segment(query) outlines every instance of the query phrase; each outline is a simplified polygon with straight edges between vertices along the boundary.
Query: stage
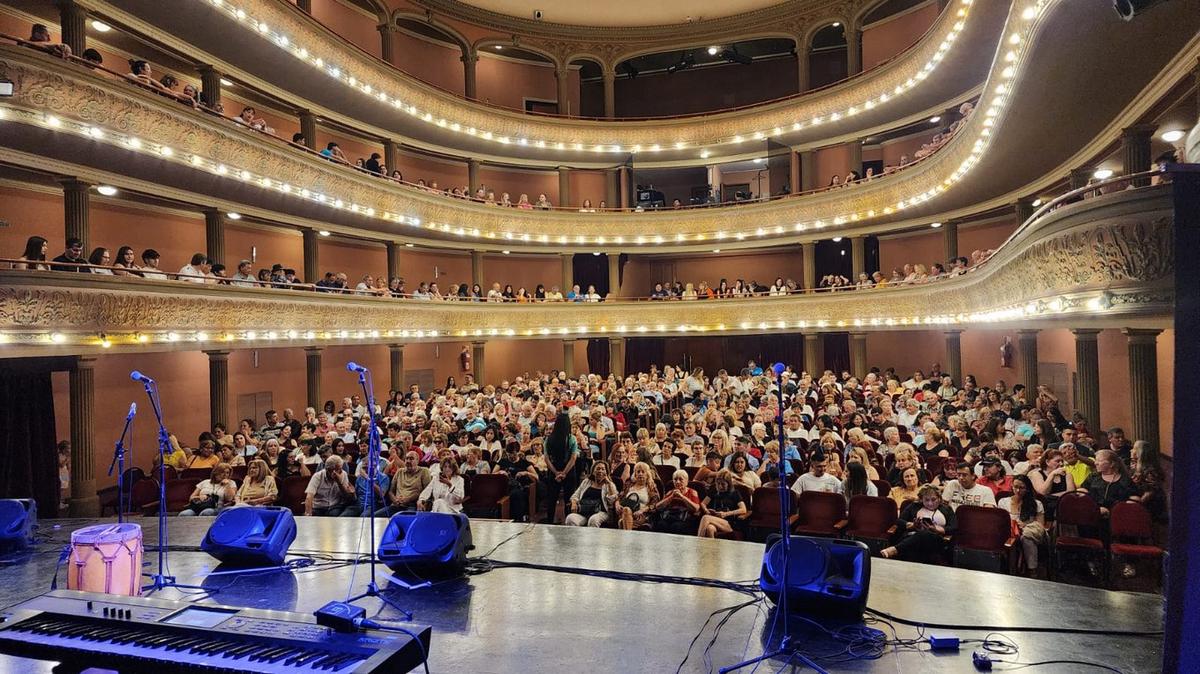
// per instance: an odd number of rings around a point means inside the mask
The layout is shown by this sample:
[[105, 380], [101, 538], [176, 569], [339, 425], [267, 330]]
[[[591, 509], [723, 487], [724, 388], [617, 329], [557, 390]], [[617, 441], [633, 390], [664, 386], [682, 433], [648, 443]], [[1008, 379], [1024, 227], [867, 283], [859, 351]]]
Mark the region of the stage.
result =
[[[748, 601], [751, 597], [728, 589], [614, 579], [528, 568], [499, 568], [417, 590], [392, 589], [387, 594], [415, 614], [413, 622], [433, 626], [430, 671], [481, 674], [523, 672], [674, 672], [711, 612]], [[990, 626], [1020, 626], [1141, 631], [1161, 629], [1163, 600], [1157, 595], [1109, 591], [958, 569], [873, 559], [869, 607], [916, 621]], [[490, 557], [499, 561], [736, 581], [758, 580], [763, 545], [606, 529], [472, 521], [476, 557], [507, 540]], [[367, 565], [309, 569], [245, 576], [207, 576], [217, 561], [196, 549], [212, 519], [170, 519], [171, 546], [189, 548], [169, 554], [170, 569], [180, 583], [201, 584], [217, 593], [199, 598], [204, 602], [311, 613], [328, 601], [361, 591], [370, 574]], [[1127, 673], [1160, 671], [1161, 637], [1095, 636], [1005, 631], [1020, 648], [1019, 654], [996, 657], [1026, 663], [1054, 660], [1081, 660], [1105, 664]], [[32, 552], [6, 555], [0, 568], [0, 605], [6, 606], [47, 591], [60, 553], [72, 531], [97, 520], [44, 520]], [[370, 549], [361, 519], [301, 518], [291, 553], [319, 553], [344, 558]], [[714, 670], [762, 652], [770, 625], [766, 601], [740, 610], [725, 624], [708, 655]], [[880, 659], [830, 664], [835, 671], [972, 672], [971, 643], [957, 653], [932, 655], [927, 648], [890, 648]], [[713, 620], [693, 647], [683, 672], [709, 671], [702, 652], [712, 637]], [[0, 672], [50, 672], [52, 664], [0, 657]], [[155, 518], [139, 519], [148, 548], [157, 542]], [[1070, 664], [1033, 667], [1032, 672], [1101, 671]], [[986, 631], [930, 630], [933, 634], [982, 639]], [[198, 598], [171, 589], [157, 594], [161, 598], [190, 600]], [[835, 650], [828, 638], [812, 642], [814, 652]], [[900, 638], [917, 637], [916, 629], [895, 624]], [[369, 615], [379, 610], [379, 600], [361, 600]], [[803, 641], [817, 632], [799, 628], [792, 631]], [[377, 616], [385, 620], [400, 619], [389, 607]], [[762, 665], [760, 672], [777, 672], [782, 662]], [[158, 556], [147, 549], [146, 560], [153, 566]], [[885, 624], [871, 623], [873, 627], [892, 633]], [[384, 520], [377, 521], [377, 535], [382, 535]]]

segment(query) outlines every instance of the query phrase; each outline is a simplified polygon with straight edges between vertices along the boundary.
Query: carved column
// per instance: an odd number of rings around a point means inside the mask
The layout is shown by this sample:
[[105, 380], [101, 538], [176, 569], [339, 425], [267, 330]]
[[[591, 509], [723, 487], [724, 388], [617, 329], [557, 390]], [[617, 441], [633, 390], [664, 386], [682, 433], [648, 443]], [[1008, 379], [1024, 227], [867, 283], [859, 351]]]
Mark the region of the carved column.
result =
[[77, 356], [74, 368], [69, 373], [70, 439], [71, 445], [71, 475], [69, 513], [71, 517], [99, 517], [99, 501], [96, 491], [94, 473], [95, 457], [94, 434], [94, 369], [96, 358], [88, 356]]
[[464, 94], [466, 98], [473, 100], [477, 100], [477, 80], [476, 73], [479, 56], [473, 49], [462, 54], [460, 58], [464, 68]]
[[814, 151], [809, 151], [799, 152], [800, 174], [800, 183], [801, 191], [807, 192], [816, 189], [815, 155]]
[[609, 346], [609, 365], [611, 374], [619, 381], [623, 379], [625, 375], [624, 360], [624, 354], [625, 338], [609, 338], [608, 342]]
[[63, 189], [65, 238], [79, 238], [83, 243], [85, 256], [90, 250], [89, 242], [90, 236], [90, 192], [91, 184], [72, 178], [64, 178], [59, 181]]
[[576, 376], [574, 364], [575, 358], [575, 350], [576, 340], [572, 339], [563, 340], [563, 369], [568, 377], [573, 378]]
[[391, 389], [399, 391], [404, 389], [404, 344], [389, 344], [390, 376], [390, 385]]
[[620, 297], [620, 253], [614, 251], [606, 254], [608, 266], [609, 293], [614, 297]]
[[387, 266], [388, 280], [401, 277], [400, 252], [400, 244], [395, 242], [387, 242], [386, 246], [387, 256]]
[[315, 409], [320, 410], [323, 403], [321, 393], [322, 347], [309, 346], [305, 348], [307, 404]]
[[313, 150], [317, 150], [317, 120], [316, 115], [307, 110], [301, 110], [298, 115], [300, 128], [300, 132], [303, 136], [305, 146]]
[[475, 191], [479, 188], [480, 184], [479, 174], [480, 162], [475, 159], [469, 159], [467, 162], [468, 182], [470, 189], [470, 196], [474, 196]]
[[861, 380], [867, 373], [869, 369], [867, 361], [866, 343], [867, 337], [867, 333], [857, 333], [853, 332], [849, 334], [850, 340], [850, 351], [851, 373]]
[[1092, 177], [1095, 170], [1094, 167], [1079, 167], [1070, 171], [1069, 178], [1069, 190], [1080, 189], [1087, 186]]
[[564, 297], [569, 293], [574, 284], [574, 271], [573, 269], [574, 253], [565, 253], [561, 255], [562, 265], [562, 279], [563, 285], [561, 289]]
[[845, 32], [847, 47], [847, 76], [852, 76], [862, 72], [862, 54], [861, 47], [862, 31], [858, 26], [846, 25]]
[[391, 140], [385, 140], [383, 145], [384, 153], [384, 162], [390, 176], [391, 172], [399, 168], [400, 159], [399, 144]]
[[229, 396], [228, 365], [229, 351], [218, 350], [204, 352], [209, 358], [210, 410], [210, 427], [219, 423], [228, 428], [227, 420], [229, 405]]
[[623, 165], [618, 167], [616, 171], [621, 208], [632, 209], [636, 204], [636, 195], [632, 181], [632, 169], [627, 165]]
[[945, 260], [950, 260], [959, 256], [958, 233], [958, 221], [950, 221], [943, 224], [943, 237], [945, 256]]
[[197, 69], [201, 79], [201, 92], [200, 94], [201, 102], [213, 109], [221, 103], [221, 75], [212, 65], [199, 65]]
[[86, 30], [88, 14], [86, 9], [78, 4], [73, 0], [58, 0], [57, 4], [59, 9], [61, 41], [70, 48], [74, 56], [81, 57], [86, 49]]
[[319, 244], [318, 246], [319, 235], [316, 230], [306, 228], [302, 230], [303, 242], [304, 280], [307, 283], [315, 283], [323, 278], [322, 277], [319, 266]]
[[798, 153], [794, 151], [789, 151], [789, 189], [791, 194], [796, 194], [801, 192], [801, 170], [800, 157]]
[[206, 255], [216, 263], [225, 264], [225, 218], [222, 212], [214, 208], [207, 208], [203, 210], [206, 228]]
[[476, 384], [481, 387], [485, 385], [484, 377], [485, 369], [485, 342], [472, 342], [472, 353], [473, 373]]
[[807, 44], [803, 42], [803, 38], [797, 38], [795, 43], [798, 63], [798, 86], [797, 93], [804, 93], [810, 89], [810, 69], [811, 47]]
[[1027, 197], [1022, 197], [1017, 200], [1014, 205], [1014, 209], [1016, 224], [1019, 226], [1028, 221], [1033, 216], [1035, 209], [1033, 206], [1033, 200]]
[[822, 335], [818, 333], [804, 334], [804, 369], [816, 380], [824, 370], [824, 360]]
[[484, 266], [483, 251], [476, 250], [471, 252], [471, 261], [472, 283], [480, 285], [485, 294], [487, 289], [483, 287], [484, 283]]
[[569, 109], [569, 94], [568, 90], [569, 74], [569, 68], [565, 66], [555, 68], [557, 111], [559, 115], [568, 116], [573, 116]]
[[380, 34], [381, 46], [381, 59], [389, 63], [394, 63], [394, 50], [392, 36], [394, 26], [387, 24], [381, 24], [376, 27]]
[[945, 335], [946, 356], [945, 356], [947, 368], [955, 386], [961, 386], [963, 380], [962, 369], [961, 342], [961, 330], [946, 330]]
[[802, 244], [802, 257], [803, 289], [810, 290], [816, 288], [816, 281], [815, 242], [807, 242]]
[[1158, 387], [1156, 341], [1158, 336], [1163, 331], [1155, 329], [1133, 329], [1127, 328], [1122, 331], [1128, 338], [1129, 367], [1133, 430], [1132, 438], [1144, 440], [1157, 444], [1159, 439]]
[[[1139, 124], [1122, 129], [1121, 139], [1123, 162], [1123, 174], [1128, 175], [1151, 170], [1151, 144], [1154, 132], [1157, 128], [1157, 124]], [[1130, 181], [1136, 186], [1148, 186], [1151, 178], [1147, 176]]]
[[621, 192], [619, 182], [619, 177], [617, 169], [605, 169], [604, 171], [606, 192], [604, 197], [608, 208], [621, 208], [620, 200]]
[[1075, 409], [1083, 415], [1086, 420], [1088, 428], [1096, 432], [1103, 428], [1100, 419], [1100, 396], [1098, 346], [1099, 329], [1072, 329], [1075, 339], [1076, 363], [1078, 389]]
[[561, 207], [567, 207], [572, 203], [569, 183], [570, 169], [561, 165], [558, 169], [558, 180], [559, 188], [558, 205]]
[[604, 117], [607, 119], [611, 119], [615, 118], [615, 70], [606, 64], [602, 68]]
[[849, 156], [849, 170], [857, 172], [861, 179], [864, 173], [862, 167], [862, 141], [858, 139], [848, 142]]
[[865, 236], [853, 236], [851, 240], [852, 274], [852, 282], [857, 283], [859, 274], [865, 271]]
[[1039, 330], [1035, 329], [1023, 329], [1018, 331], [1018, 355], [1021, 365], [1022, 383], [1026, 386], [1025, 397], [1026, 401], [1032, 403], [1036, 398], [1036, 392], [1038, 384], [1038, 346], [1037, 341]]

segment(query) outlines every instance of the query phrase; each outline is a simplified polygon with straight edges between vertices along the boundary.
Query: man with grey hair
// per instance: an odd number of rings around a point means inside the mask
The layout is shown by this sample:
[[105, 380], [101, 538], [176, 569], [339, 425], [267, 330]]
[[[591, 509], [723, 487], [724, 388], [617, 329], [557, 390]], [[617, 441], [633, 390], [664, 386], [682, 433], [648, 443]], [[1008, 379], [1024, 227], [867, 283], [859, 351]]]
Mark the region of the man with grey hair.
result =
[[313, 474], [305, 491], [305, 516], [357, 517], [362, 513], [355, 500], [355, 488], [350, 484], [344, 469], [343, 459], [335, 454], [326, 458], [323, 469]]
[[260, 285], [255, 277], [252, 273], [252, 263], [248, 260], [243, 259], [238, 263], [237, 272], [230, 278], [229, 285], [239, 287], [257, 287]]

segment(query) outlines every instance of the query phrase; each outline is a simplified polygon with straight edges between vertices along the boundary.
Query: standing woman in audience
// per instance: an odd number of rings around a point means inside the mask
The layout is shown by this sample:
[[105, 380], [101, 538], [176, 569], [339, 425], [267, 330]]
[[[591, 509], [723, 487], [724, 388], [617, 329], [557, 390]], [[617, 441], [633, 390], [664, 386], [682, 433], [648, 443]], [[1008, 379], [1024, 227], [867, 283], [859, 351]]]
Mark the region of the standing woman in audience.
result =
[[659, 493], [653, 478], [653, 472], [650, 466], [643, 462], [638, 462], [634, 467], [631, 480], [627, 481], [624, 490], [618, 500], [617, 507], [618, 524], [621, 529], [626, 530], [646, 527], [647, 513], [650, 505], [659, 501]]
[[1046, 536], [1044, 507], [1036, 497], [1031, 480], [1025, 475], [1016, 475], [1011, 482], [1012, 496], [1001, 498], [997, 504], [998, 508], [1010, 514], [1015, 532], [1019, 532], [1025, 567], [1032, 573], [1038, 569], [1038, 546], [1045, 541]]
[[577, 442], [571, 432], [571, 421], [567, 412], [561, 410], [557, 415], [553, 426], [545, 441], [545, 457], [549, 474], [545, 482], [547, 490], [546, 506], [547, 510], [546, 518], [549, 523], [554, 523], [557, 504], [560, 498], [567, 499], [574, 493], [576, 487], [575, 472], [574, 468], [580, 452]]
[[44, 271], [49, 270], [49, 266], [45, 264], [39, 264], [46, 260], [46, 255], [48, 248], [48, 244], [45, 238], [38, 236], [30, 236], [27, 240], [24, 252], [19, 259], [22, 261], [11, 264], [13, 269], [26, 270], [37, 270]]

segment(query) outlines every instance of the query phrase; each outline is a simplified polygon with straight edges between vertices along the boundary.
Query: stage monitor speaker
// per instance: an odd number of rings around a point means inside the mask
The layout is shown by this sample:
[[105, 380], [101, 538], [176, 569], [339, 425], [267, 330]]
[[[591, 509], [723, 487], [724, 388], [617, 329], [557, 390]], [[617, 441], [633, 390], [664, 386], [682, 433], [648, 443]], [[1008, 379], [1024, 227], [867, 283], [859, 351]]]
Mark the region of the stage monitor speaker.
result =
[[0, 548], [9, 549], [17, 549], [27, 547], [33, 540], [33, 530], [37, 522], [37, 508], [36, 501], [29, 499], [0, 499]]
[[403, 512], [392, 516], [383, 534], [378, 550], [379, 559], [390, 568], [398, 572], [409, 570], [432, 571], [436, 570], [457, 571], [464, 566], [467, 552], [473, 548], [469, 518], [461, 513]]
[[[788, 605], [789, 611], [815, 617], [860, 620], [866, 606], [870, 579], [870, 550], [862, 542], [798, 536], [791, 536], [790, 541], [790, 560], [787, 579]], [[781, 589], [783, 573], [781, 535], [773, 534], [767, 539], [760, 579], [760, 587], [773, 601], [777, 600]]]
[[228, 508], [217, 515], [201, 543], [201, 549], [225, 563], [237, 566], [277, 566], [283, 564], [288, 549], [296, 537], [297, 527], [291, 509], [275, 506]]

